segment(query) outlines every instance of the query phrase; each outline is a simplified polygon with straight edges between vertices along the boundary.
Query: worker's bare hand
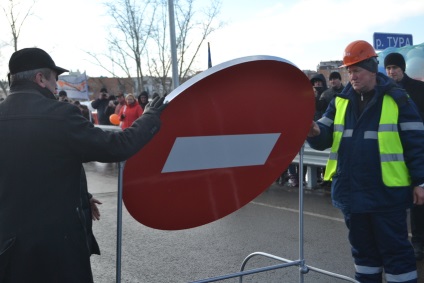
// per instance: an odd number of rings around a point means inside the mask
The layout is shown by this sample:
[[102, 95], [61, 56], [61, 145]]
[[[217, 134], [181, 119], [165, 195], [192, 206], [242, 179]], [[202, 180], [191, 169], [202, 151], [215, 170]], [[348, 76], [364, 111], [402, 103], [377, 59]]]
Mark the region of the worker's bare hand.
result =
[[319, 135], [320, 133], [320, 129], [318, 125], [314, 120], [311, 125], [311, 127], [308, 134], [308, 137], [314, 137]]

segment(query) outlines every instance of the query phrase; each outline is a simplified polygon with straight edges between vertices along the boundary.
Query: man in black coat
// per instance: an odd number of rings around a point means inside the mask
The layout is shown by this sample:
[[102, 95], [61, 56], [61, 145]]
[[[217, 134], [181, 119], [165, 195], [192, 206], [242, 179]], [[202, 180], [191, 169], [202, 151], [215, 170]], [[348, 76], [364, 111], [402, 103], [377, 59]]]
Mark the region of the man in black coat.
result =
[[325, 99], [321, 98], [322, 93], [328, 89], [327, 85], [326, 80], [323, 74], [315, 74], [310, 80], [311, 83], [313, 87], [315, 96], [315, 108], [314, 121], [316, 121], [320, 119], [327, 108], [328, 104]]
[[390, 53], [385, 57], [384, 64], [386, 71], [387, 75], [391, 78], [396, 81], [398, 85], [405, 89], [412, 99], [417, 106], [421, 116], [424, 120], [424, 82], [422, 81], [410, 78], [405, 72], [406, 66], [405, 60], [401, 53]]
[[115, 112], [113, 110], [112, 113], [108, 113], [108, 109], [109, 103], [111, 100], [107, 92], [107, 88], [101, 88], [98, 98], [96, 100], [92, 101], [91, 106], [95, 109], [97, 110], [98, 124], [101, 125], [111, 125], [110, 121], [109, 120], [109, 116]]
[[160, 114], [164, 107], [163, 98], [158, 98], [148, 105], [142, 116], [129, 128], [122, 132], [104, 132], [85, 119], [76, 105], [55, 101], [56, 81], [59, 75], [68, 70], [58, 67], [46, 52], [37, 48], [27, 48], [15, 52], [11, 57], [9, 63], [9, 74], [10, 94], [0, 105], [0, 283], [41, 282], [80, 283], [93, 282], [90, 261], [90, 243], [86, 231], [81, 194], [82, 163], [91, 161], [110, 162], [124, 161], [136, 153], [153, 138], [160, 128]]
[[[403, 56], [399, 53], [390, 53], [385, 57], [384, 64], [388, 76], [397, 82], [397, 84], [404, 88], [418, 108], [421, 117], [424, 121], [424, 82], [410, 78], [405, 72], [406, 64]], [[411, 230], [412, 236], [411, 240], [414, 250], [416, 260], [422, 260], [424, 257], [424, 205], [415, 205], [411, 210], [410, 216], [411, 222]]]
[[[334, 71], [330, 73], [329, 79], [330, 85], [331, 87], [323, 92], [321, 95], [320, 100], [325, 100], [325, 104], [328, 106], [333, 98], [338, 94], [342, 92], [344, 88], [344, 87], [341, 81], [341, 76], [339, 72], [335, 71]], [[324, 111], [325, 112], [326, 108]]]

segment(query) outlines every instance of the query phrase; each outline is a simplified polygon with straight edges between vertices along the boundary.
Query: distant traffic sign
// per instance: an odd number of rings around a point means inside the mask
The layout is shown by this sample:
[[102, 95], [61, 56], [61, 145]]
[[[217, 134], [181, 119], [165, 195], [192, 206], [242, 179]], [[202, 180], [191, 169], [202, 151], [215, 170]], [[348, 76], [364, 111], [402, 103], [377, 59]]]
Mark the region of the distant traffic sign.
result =
[[413, 41], [412, 34], [406, 34], [384, 33], [374, 33], [373, 38], [374, 44], [374, 48], [377, 50], [383, 50], [389, 47], [399, 48], [404, 46], [413, 45]]
[[189, 80], [177, 88], [165, 98], [170, 103], [161, 116], [162, 126], [160, 131], [149, 144], [126, 162], [123, 181], [123, 197], [126, 208], [137, 221], [153, 228], [168, 230], [186, 229], [206, 224], [221, 218], [233, 212], [250, 202], [273, 183], [289, 165], [299, 151], [304, 142], [312, 122], [314, 110], [314, 95], [308, 77], [299, 69], [284, 59], [268, 56], [250, 56], [223, 63], [210, 68]]

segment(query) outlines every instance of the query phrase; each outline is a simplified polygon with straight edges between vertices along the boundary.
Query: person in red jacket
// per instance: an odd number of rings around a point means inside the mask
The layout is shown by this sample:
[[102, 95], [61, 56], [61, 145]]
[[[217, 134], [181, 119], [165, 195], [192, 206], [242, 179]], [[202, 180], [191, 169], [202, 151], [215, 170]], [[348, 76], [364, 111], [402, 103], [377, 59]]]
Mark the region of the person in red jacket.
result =
[[121, 108], [119, 113], [121, 124], [120, 124], [122, 129], [125, 129], [130, 127], [136, 119], [142, 115], [143, 111], [141, 107], [136, 100], [133, 94], [128, 94], [125, 99], [126, 99], [126, 105], [125, 105]]

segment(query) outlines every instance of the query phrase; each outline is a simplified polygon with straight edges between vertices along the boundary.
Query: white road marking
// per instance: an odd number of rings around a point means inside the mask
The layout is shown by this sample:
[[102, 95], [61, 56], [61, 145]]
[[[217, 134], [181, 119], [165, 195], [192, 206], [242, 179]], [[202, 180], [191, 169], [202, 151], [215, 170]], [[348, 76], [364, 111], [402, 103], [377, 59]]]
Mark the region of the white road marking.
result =
[[[299, 213], [299, 210], [285, 207], [280, 206], [270, 205], [269, 204], [252, 201], [251, 203], [253, 204], [271, 208], [287, 211], [297, 213]], [[304, 211], [303, 214], [319, 218], [336, 221], [344, 223], [344, 219], [342, 218], [340, 218], [332, 217], [320, 214], [308, 212]], [[409, 237], [413, 237], [411, 233], [408, 233]]]
[[[252, 201], [251, 203], [258, 205], [276, 209], [293, 212], [295, 213], [299, 213], [299, 210], [285, 207], [279, 206], [269, 205], [269, 204]], [[344, 219], [342, 218], [332, 217], [320, 214], [309, 212], [304, 211], [303, 214], [324, 219], [332, 220], [344, 223]]]

